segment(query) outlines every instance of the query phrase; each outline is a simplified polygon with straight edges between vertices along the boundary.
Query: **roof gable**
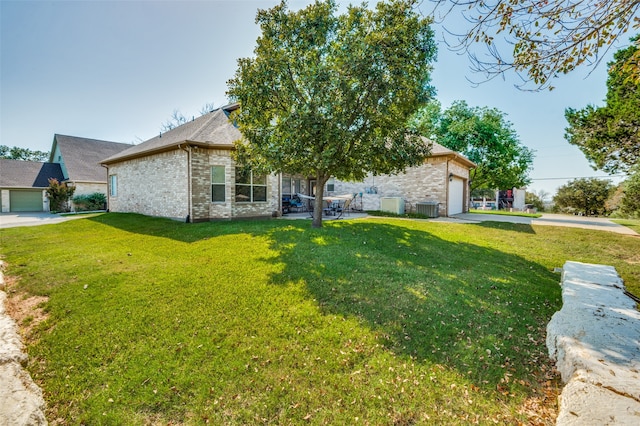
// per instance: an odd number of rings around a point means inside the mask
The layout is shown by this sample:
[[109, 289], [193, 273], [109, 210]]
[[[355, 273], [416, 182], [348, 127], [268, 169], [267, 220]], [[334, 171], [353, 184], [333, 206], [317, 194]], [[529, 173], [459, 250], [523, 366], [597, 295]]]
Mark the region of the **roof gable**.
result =
[[470, 168], [475, 168], [476, 164], [463, 155], [457, 152], [445, 147], [441, 145], [436, 142], [430, 141], [432, 145], [431, 153], [429, 157], [440, 157], [442, 156], [451, 158], [456, 159], [462, 163], [466, 166]]
[[[100, 161], [107, 157], [130, 148], [133, 145], [122, 143], [55, 134], [52, 150], [52, 157], [57, 145], [61, 154], [63, 164], [66, 169], [68, 179], [72, 181], [95, 182], [106, 182], [106, 170], [101, 166]], [[57, 162], [53, 158], [49, 158], [51, 162]]]
[[217, 109], [171, 130], [109, 157], [103, 157], [102, 163], [108, 164], [128, 159], [146, 156], [155, 153], [178, 148], [182, 144], [194, 144], [199, 146], [232, 149], [235, 141], [241, 139], [241, 133], [231, 122], [223, 109]]
[[61, 182], [64, 179], [60, 165], [55, 163], [46, 163], [16, 160], [0, 159], [0, 187], [9, 188], [45, 188], [49, 186], [48, 179], [54, 178]]

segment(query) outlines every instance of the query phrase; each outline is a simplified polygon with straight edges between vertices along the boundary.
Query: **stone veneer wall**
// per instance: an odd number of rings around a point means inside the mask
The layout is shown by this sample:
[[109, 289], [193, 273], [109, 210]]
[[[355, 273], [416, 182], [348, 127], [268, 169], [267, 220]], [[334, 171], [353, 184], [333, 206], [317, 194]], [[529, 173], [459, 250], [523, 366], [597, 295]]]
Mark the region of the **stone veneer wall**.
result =
[[108, 176], [117, 175], [117, 194], [114, 198], [109, 195], [108, 209], [115, 212], [131, 212], [154, 216], [166, 217], [184, 220], [188, 214], [188, 174], [187, 153], [182, 150], [175, 150], [142, 158], [129, 160], [109, 166]]
[[[454, 161], [448, 161], [444, 157], [429, 158], [423, 165], [409, 168], [403, 173], [392, 175], [369, 176], [362, 182], [351, 182], [335, 181], [335, 190], [326, 195], [339, 195], [351, 193], [362, 193], [362, 210], [380, 210], [380, 197], [400, 197], [414, 207], [416, 202], [432, 201], [440, 203], [439, 209], [440, 215], [446, 215], [448, 196], [447, 192], [448, 184], [448, 174], [452, 173], [468, 182], [469, 174], [469, 169]], [[464, 207], [468, 211], [468, 194], [465, 193]]]

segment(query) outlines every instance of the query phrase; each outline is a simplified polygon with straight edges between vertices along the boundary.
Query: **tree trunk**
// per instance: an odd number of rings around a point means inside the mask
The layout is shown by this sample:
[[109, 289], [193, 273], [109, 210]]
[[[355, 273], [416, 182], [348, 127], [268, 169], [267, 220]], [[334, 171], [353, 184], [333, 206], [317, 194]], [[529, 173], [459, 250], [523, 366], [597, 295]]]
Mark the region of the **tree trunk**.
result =
[[315, 196], [312, 226], [314, 228], [319, 228], [323, 227], [322, 220], [324, 204], [323, 198], [324, 192], [324, 186], [329, 177], [324, 177], [324, 173], [318, 172], [316, 176], [316, 192]]

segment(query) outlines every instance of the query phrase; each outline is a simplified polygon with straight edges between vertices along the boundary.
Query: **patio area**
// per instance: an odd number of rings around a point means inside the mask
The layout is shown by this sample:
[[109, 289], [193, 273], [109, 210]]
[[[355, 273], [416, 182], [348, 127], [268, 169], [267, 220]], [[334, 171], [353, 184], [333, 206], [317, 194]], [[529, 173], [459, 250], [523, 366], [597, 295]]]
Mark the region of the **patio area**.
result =
[[[338, 214], [323, 214], [323, 220], [343, 220], [360, 219], [368, 216], [367, 212], [353, 211], [345, 211], [342, 215]], [[297, 212], [287, 213], [281, 216], [280, 219], [298, 220], [305, 219], [312, 220], [311, 212], [306, 212]]]

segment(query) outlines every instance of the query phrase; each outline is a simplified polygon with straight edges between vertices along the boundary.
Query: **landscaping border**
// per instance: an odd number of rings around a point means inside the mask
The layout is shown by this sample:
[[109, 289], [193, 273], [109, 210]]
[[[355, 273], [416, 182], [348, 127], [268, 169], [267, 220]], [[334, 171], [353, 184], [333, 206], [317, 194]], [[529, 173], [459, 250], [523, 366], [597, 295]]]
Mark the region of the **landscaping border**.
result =
[[570, 425], [640, 425], [640, 315], [633, 300], [625, 294], [623, 281], [612, 266], [589, 264], [567, 261], [563, 267], [562, 280], [562, 309], [554, 314], [547, 327], [547, 345], [550, 357], [556, 361], [556, 366], [566, 384], [560, 397], [560, 409], [556, 424], [561, 426]]

